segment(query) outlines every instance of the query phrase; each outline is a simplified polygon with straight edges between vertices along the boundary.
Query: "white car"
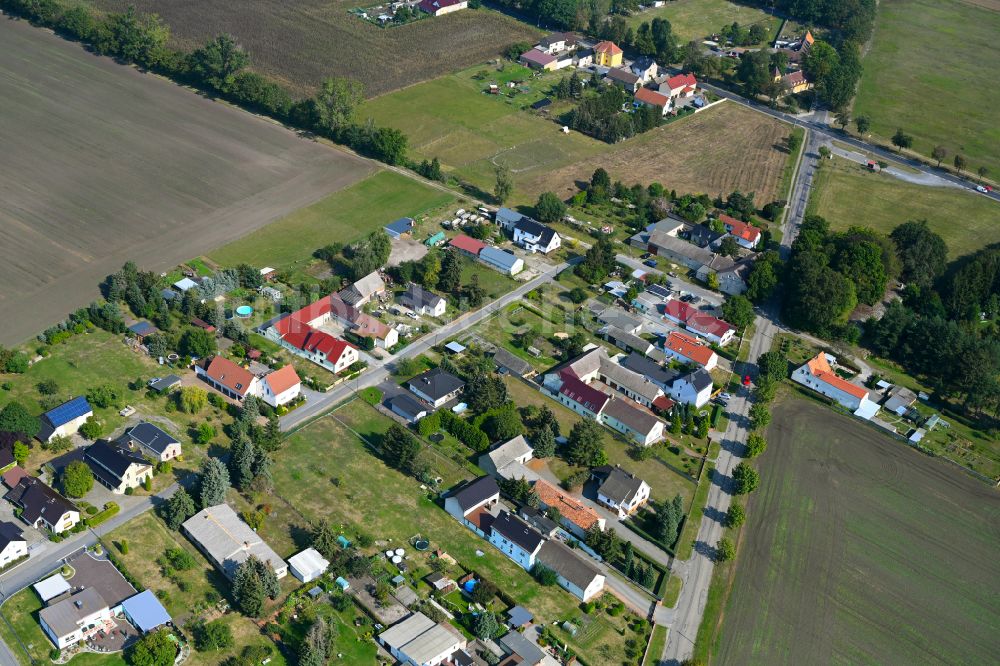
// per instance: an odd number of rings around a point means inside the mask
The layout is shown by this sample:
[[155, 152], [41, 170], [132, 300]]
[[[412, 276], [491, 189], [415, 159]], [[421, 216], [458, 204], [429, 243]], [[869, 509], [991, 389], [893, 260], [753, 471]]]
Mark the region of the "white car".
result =
[[986, 193], [986, 194], [990, 193], [991, 189], [989, 187], [981, 185], [977, 185], [976, 190], [981, 193]]

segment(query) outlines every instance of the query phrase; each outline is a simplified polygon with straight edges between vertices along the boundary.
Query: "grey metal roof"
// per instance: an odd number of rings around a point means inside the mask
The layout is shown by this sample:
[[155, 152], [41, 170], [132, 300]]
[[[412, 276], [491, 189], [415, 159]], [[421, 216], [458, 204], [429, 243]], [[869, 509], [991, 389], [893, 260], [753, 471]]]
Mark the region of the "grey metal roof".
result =
[[528, 443], [522, 434], [504, 443], [497, 446], [486, 454], [493, 463], [494, 467], [499, 470], [520, 457], [533, 452], [533, 448]]
[[228, 504], [220, 504], [200, 511], [183, 524], [184, 531], [213, 559], [226, 576], [231, 578], [240, 564], [252, 555], [267, 563], [276, 570], [285, 566], [284, 562], [236, 513]]
[[389, 399], [386, 404], [392, 409], [397, 412], [407, 416], [412, 420], [422, 413], [426, 413], [427, 409], [415, 400], [404, 394], [400, 394]]
[[669, 385], [681, 374], [657, 363], [646, 356], [633, 352], [623, 361], [622, 365], [632, 371], [647, 377], [654, 382], [663, 385]]
[[487, 246], [480, 251], [479, 258], [486, 262], [499, 267], [507, 271], [511, 270], [515, 264], [519, 261], [519, 258], [513, 254], [497, 248]]
[[495, 479], [490, 476], [482, 476], [470, 482], [451, 495], [458, 503], [460, 508], [465, 512], [482, 504], [492, 497], [499, 495], [499, 487]]
[[414, 663], [422, 664], [439, 655], [456, 644], [460, 646], [465, 645], [465, 640], [456, 630], [445, 624], [437, 624], [421, 612], [416, 612], [394, 625], [379, 635], [380, 641], [406, 656]]
[[169, 447], [174, 444], [178, 444], [179, 441], [152, 423], [145, 422], [141, 422], [127, 431], [118, 441], [130, 439], [136, 443], [157, 453], [161, 454]]
[[583, 590], [589, 586], [595, 577], [603, 575], [597, 567], [584, 559], [562, 543], [548, 539], [543, 545], [538, 554], [537, 559], [567, 580]]
[[70, 634], [77, 630], [82, 619], [104, 608], [108, 608], [108, 604], [94, 588], [86, 588], [81, 591], [59, 602], [41, 610], [39, 616], [54, 633], [60, 637]]
[[498, 533], [509, 541], [516, 544], [527, 552], [532, 553], [544, 539], [540, 533], [516, 516], [506, 511], [501, 511], [493, 522], [491, 530]]
[[530, 373], [533, 369], [532, 365], [527, 361], [502, 348], [498, 348], [494, 354], [493, 359], [496, 365], [503, 367], [516, 374], [522, 376]]
[[536, 666], [542, 662], [545, 656], [543, 651], [535, 644], [530, 641], [517, 631], [511, 631], [497, 640], [510, 652], [516, 654], [523, 659], [518, 666]]
[[150, 384], [150, 388], [158, 392], [162, 392], [180, 384], [181, 378], [174, 374], [170, 374], [165, 377], [158, 379]]
[[626, 400], [614, 397], [605, 407], [603, 411], [604, 415], [611, 417], [635, 431], [645, 435], [651, 432], [659, 421], [654, 415], [631, 404]]

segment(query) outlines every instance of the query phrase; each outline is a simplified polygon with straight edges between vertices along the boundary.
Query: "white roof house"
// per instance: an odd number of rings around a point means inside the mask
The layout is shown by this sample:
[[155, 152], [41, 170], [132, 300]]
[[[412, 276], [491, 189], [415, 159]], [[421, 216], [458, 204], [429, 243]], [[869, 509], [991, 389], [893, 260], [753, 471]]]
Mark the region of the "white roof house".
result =
[[323, 574], [330, 567], [330, 562], [323, 557], [316, 549], [310, 547], [291, 557], [288, 561], [292, 575], [303, 583], [311, 582]]
[[47, 602], [52, 599], [71, 590], [71, 586], [69, 584], [61, 574], [56, 574], [52, 576], [36, 583], [33, 586], [36, 591], [43, 602]]
[[414, 666], [438, 666], [457, 651], [464, 649], [467, 640], [449, 625], [436, 623], [420, 612], [416, 612], [383, 632], [378, 637], [379, 642], [400, 662]]

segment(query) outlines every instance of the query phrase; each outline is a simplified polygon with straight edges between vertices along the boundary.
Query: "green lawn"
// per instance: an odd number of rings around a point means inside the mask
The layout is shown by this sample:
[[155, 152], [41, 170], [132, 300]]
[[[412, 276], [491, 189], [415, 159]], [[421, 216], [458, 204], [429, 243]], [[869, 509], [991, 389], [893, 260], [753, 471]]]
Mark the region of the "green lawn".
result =
[[823, 163], [816, 176], [808, 212], [819, 214], [828, 220], [833, 230], [844, 230], [853, 225], [864, 225], [886, 234], [905, 221], [926, 219], [930, 227], [946, 241], [951, 259], [971, 253], [991, 243], [1000, 241], [1000, 227], [996, 223], [998, 207], [995, 202], [975, 193], [954, 188], [930, 187], [906, 183], [887, 175], [869, 172], [861, 165], [837, 157]]
[[773, 40], [780, 25], [781, 20], [755, 8], [740, 5], [724, 0], [668, 0], [663, 7], [650, 9], [633, 15], [628, 20], [629, 25], [636, 28], [643, 22], [650, 22], [655, 18], [665, 18], [669, 20], [674, 34], [682, 45], [691, 40], [700, 41], [735, 21], [745, 28], [762, 21], [769, 29], [769, 39]]
[[381, 171], [348, 188], [335, 193], [313, 205], [294, 212], [282, 219], [212, 252], [210, 258], [221, 265], [230, 266], [245, 262], [258, 266], [268, 265], [280, 269], [294, 269], [300, 264], [308, 264], [315, 249], [334, 242], [350, 243], [400, 217], [423, 215], [454, 203], [454, 197], [393, 171]]
[[649, 644], [647, 651], [647, 656], [643, 664], [655, 665], [659, 663], [662, 653], [666, 646], [668, 635], [668, 628], [664, 625], [655, 625], [653, 629]]
[[[577, 606], [575, 598], [561, 590], [543, 589], [523, 570], [470, 531], [460, 525], [435, 502], [435, 493], [422, 488], [418, 481], [386, 466], [355, 436], [336, 420], [328, 417], [316, 421], [293, 434], [275, 457], [274, 477], [276, 498], [296, 507], [306, 520], [327, 519], [346, 533], [362, 530], [378, 539], [391, 539], [393, 543], [404, 545], [418, 533], [431, 540], [431, 549], [444, 549], [467, 568], [479, 571], [540, 617], [549, 620], [565, 615]], [[348, 413], [358, 408], [354, 402], [341, 409]]]
[[884, 0], [880, 5], [871, 49], [863, 63], [864, 73], [853, 109], [853, 115], [868, 115], [872, 121], [872, 131], [887, 140], [900, 128], [914, 137], [913, 149], [928, 156], [936, 145], [944, 145], [949, 153], [948, 162], [956, 152], [966, 155], [972, 171], [982, 165], [987, 166], [995, 179], [1000, 173], [1000, 126], [996, 121], [1000, 97], [1000, 87], [993, 84], [1000, 61], [1000, 51], [996, 47], [996, 37], [1000, 32], [1000, 14], [996, 4], [943, 0]]
[[707, 502], [709, 492], [711, 484], [713, 464], [708, 462], [697, 487], [691, 509], [689, 511], [678, 539], [676, 554], [677, 559], [686, 560], [691, 558], [694, 546], [703, 516], [704, 508]]

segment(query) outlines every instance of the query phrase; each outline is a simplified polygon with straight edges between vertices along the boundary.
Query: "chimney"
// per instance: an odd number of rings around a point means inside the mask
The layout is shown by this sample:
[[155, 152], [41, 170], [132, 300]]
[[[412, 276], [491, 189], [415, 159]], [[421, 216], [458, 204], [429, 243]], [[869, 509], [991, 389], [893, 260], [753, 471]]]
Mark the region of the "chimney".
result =
[[74, 605], [79, 609], [83, 608], [82, 607], [82, 603], [80, 600], [76, 600], [75, 602], [74, 600]]
[[250, 546], [249, 542], [245, 541], [244, 540], [243, 546], [244, 550], [249, 550]]

